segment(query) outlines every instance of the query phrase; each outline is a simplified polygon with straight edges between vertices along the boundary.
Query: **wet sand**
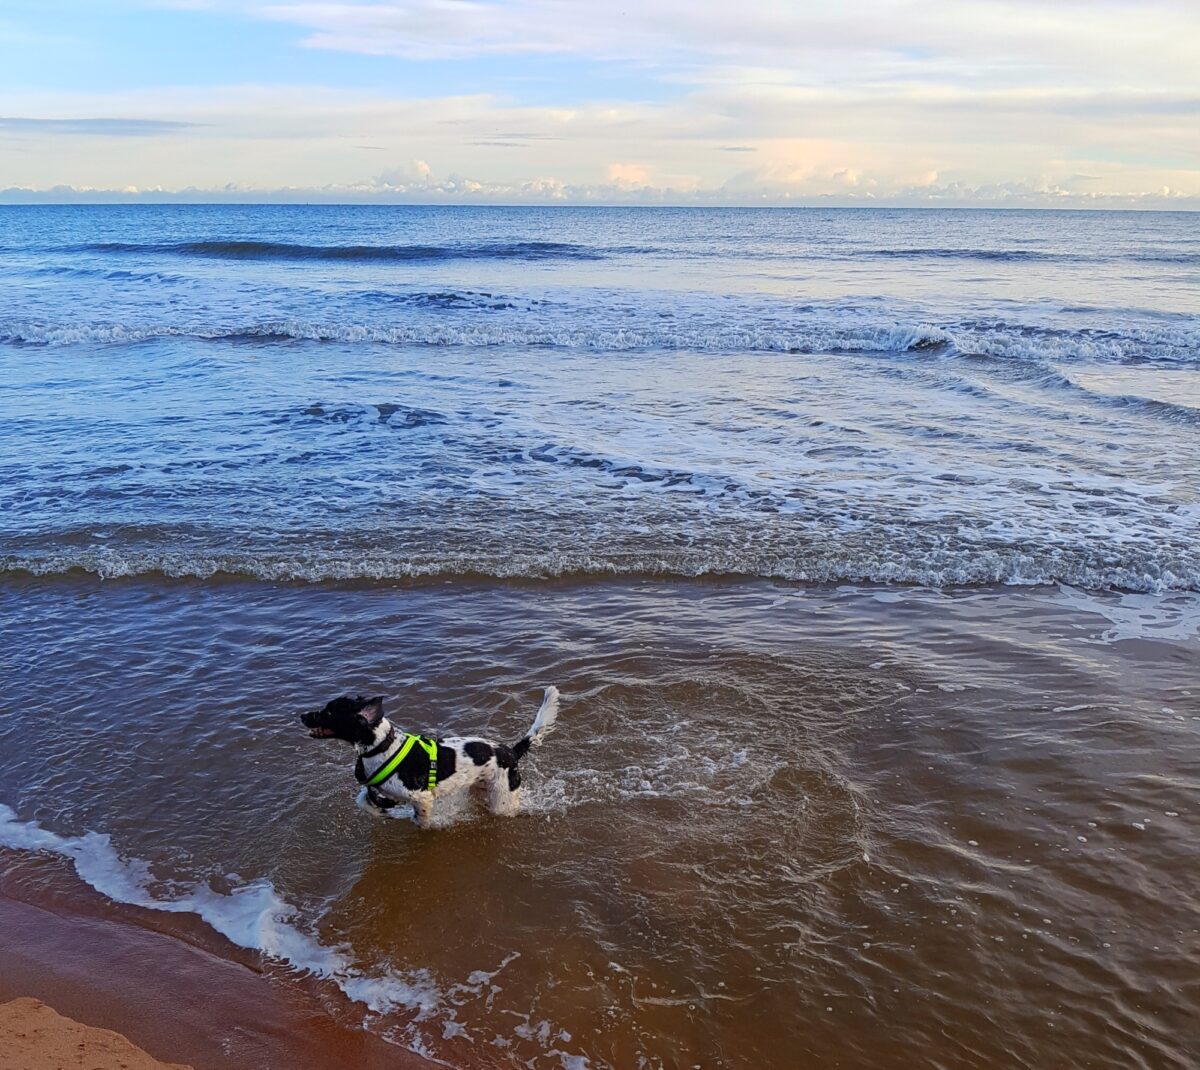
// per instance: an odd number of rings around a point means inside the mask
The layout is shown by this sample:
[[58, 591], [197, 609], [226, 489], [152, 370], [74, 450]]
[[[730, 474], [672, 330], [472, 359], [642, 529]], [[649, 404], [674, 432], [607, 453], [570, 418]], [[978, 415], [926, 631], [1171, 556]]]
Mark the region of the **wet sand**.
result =
[[[113, 904], [93, 891], [65, 867], [51, 861], [0, 851], [0, 1002], [31, 998], [49, 1003], [61, 1014], [122, 1037], [162, 1059], [199, 1070], [332, 1070], [350, 1064], [370, 1070], [402, 1070], [430, 1064], [359, 1029], [340, 1026], [330, 1012], [332, 996], [300, 978], [269, 979], [253, 961], [237, 961], [237, 951], [214, 934], [198, 929], [162, 928], [159, 916]], [[57, 1058], [67, 1038], [71, 1049], [88, 1052], [87, 1070], [115, 1070], [123, 1058], [130, 1070], [149, 1070], [162, 1064], [147, 1056], [129, 1058], [122, 1045], [96, 1040], [94, 1029], [81, 1036], [53, 1021], [46, 1041], [33, 1047], [47, 1063], [29, 1057], [12, 1039], [24, 1019], [0, 1014], [0, 1070], [46, 1070], [77, 1065]]]
[[[0, 783], [4, 783], [3, 932], [0, 996], [37, 995], [76, 1019], [118, 1029], [160, 1058], [207, 1067], [389, 1065], [430, 1055], [456, 1066], [753, 1068], [918, 1066], [1192, 1070], [1200, 1047], [1196, 741], [1200, 726], [1196, 597], [1088, 594], [1070, 589], [804, 588], [767, 582], [286, 586], [70, 579], [13, 583], [0, 590], [12, 695], [44, 696], [0, 721]], [[295, 714], [347, 689], [377, 687], [401, 726], [514, 736], [528, 725], [542, 683], [563, 688], [561, 725], [529, 764], [524, 815], [510, 822], [462, 812], [428, 835], [401, 821], [373, 822], [354, 809], [350, 754], [304, 736]]]
[[62, 1016], [45, 1004], [30, 997], [0, 1004], [0, 1070], [120, 1070], [192, 1070], [179, 1064], [164, 1064], [133, 1045], [120, 1034], [86, 1025]]

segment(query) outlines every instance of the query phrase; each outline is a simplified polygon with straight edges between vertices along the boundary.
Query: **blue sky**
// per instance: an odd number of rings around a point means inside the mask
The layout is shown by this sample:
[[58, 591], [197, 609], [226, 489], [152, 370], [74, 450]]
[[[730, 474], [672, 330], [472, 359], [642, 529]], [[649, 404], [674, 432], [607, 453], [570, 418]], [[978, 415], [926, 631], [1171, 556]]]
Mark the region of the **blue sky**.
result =
[[1200, 206], [1200, 4], [1170, 0], [847, 0], [837, 6], [789, 0], [644, 0], [626, 7], [573, 0], [113, 0], [105, 3], [7, 1], [0, 15], [0, 189], [6, 199], [157, 198], [184, 191], [192, 198], [679, 203], [974, 203], [1181, 207]]
[[0, 19], [0, 42], [14, 41], [0, 67], [0, 93], [34, 90], [97, 93], [141, 87], [308, 83], [415, 97], [497, 92], [534, 104], [576, 103], [597, 98], [660, 99], [674, 92], [653, 70], [628, 63], [583, 62], [570, 55], [519, 56], [502, 55], [449, 59], [405, 60], [398, 57], [302, 47], [307, 34], [301, 25], [255, 19], [237, 8], [198, 4], [174, 7], [114, 2], [31, 3], [26, 0], [9, 0]]

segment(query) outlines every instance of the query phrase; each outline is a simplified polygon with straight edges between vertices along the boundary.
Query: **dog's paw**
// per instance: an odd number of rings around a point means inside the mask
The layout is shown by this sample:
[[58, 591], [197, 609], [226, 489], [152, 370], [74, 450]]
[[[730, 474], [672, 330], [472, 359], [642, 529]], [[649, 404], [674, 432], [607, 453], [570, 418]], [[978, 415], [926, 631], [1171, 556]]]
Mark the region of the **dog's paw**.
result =
[[381, 808], [376, 806], [369, 798], [368, 790], [365, 786], [359, 792], [355, 800], [358, 807], [375, 818], [383, 819], [388, 816], [387, 812]]

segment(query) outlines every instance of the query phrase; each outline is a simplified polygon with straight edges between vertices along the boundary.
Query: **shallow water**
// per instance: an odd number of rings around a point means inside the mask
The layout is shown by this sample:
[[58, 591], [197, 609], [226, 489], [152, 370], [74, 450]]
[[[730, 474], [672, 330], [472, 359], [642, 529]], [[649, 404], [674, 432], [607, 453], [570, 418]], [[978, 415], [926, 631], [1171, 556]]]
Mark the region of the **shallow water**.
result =
[[[0, 209], [0, 890], [67, 911], [72, 868], [122, 919], [257, 969], [303, 1021], [315, 1001], [330, 1021], [456, 1066], [597, 1067], [1194, 1067], [1200, 1046], [1200, 870], [1194, 850], [1200, 777], [1200, 235], [1193, 215], [1114, 213], [114, 207]], [[355, 810], [350, 754], [304, 735], [296, 715], [343, 692], [383, 694], [400, 728], [518, 737], [550, 682], [564, 692], [561, 725], [529, 762], [522, 816], [508, 821], [446, 806], [434, 834]]]
[[[29, 697], [3, 719], [1, 843], [70, 857], [84, 878], [118, 900], [201, 917], [216, 931], [357, 1000], [330, 1013], [456, 1065], [605, 1066], [1004, 1066], [1189, 1067], [1195, 1057], [1200, 869], [1195, 859], [1200, 601], [1184, 594], [1145, 603], [1065, 589], [937, 591], [774, 586], [769, 583], [340, 588], [39, 580], [10, 585], [0, 598], [9, 643], [8, 693]], [[422, 834], [406, 821], [373, 822], [354, 808], [350, 754], [304, 735], [294, 714], [348, 688], [383, 692], [402, 726], [517, 737], [531, 718], [540, 684], [563, 687], [562, 724], [530, 763], [523, 816], [508, 821], [452, 810], [437, 833]]]

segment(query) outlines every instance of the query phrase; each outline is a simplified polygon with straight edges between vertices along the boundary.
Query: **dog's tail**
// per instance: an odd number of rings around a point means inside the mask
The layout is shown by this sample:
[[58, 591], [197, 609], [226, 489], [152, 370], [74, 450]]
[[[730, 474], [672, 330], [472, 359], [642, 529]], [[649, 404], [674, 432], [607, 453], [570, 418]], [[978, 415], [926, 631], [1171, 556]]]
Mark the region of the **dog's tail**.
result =
[[516, 759], [520, 760], [532, 747], [540, 744], [543, 738], [553, 727], [557, 718], [559, 699], [558, 689], [552, 685], [545, 689], [544, 698], [531, 727], [527, 732], [512, 748]]

